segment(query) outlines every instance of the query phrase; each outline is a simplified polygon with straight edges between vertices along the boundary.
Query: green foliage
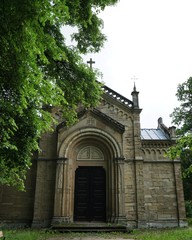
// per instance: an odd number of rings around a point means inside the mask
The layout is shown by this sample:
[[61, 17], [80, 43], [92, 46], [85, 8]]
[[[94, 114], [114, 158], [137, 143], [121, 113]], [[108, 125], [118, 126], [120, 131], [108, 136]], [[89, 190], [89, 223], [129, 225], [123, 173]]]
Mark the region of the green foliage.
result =
[[172, 159], [176, 159], [178, 157], [185, 159], [186, 157], [186, 161], [190, 160], [190, 159], [192, 155], [192, 135], [191, 133], [187, 133], [187, 135], [183, 135], [183, 136], [178, 135], [178, 140], [176, 141], [176, 145], [170, 148], [168, 152], [168, 153], [171, 158]]
[[185, 201], [186, 215], [188, 218], [192, 218], [192, 201]]
[[[30, 169], [32, 153], [38, 149], [38, 140], [43, 132], [50, 130], [55, 122], [51, 114], [51, 108], [54, 106], [60, 107], [68, 124], [74, 123], [76, 116], [76, 111], [78, 104], [82, 104], [86, 107], [96, 106], [100, 98], [101, 89], [97, 81], [98, 73], [90, 69], [84, 64], [80, 54], [90, 52], [98, 52], [103, 45], [105, 37], [101, 32], [103, 21], [97, 17], [96, 13], [102, 10], [108, 5], [115, 4], [118, 0], [90, 0], [86, 1], [56, 0], [36, 0], [32, 1], [28, 0], [2, 0], [0, 3], [0, 21], [1, 25], [0, 32], [0, 111], [0, 183], [15, 186], [19, 189], [24, 189], [24, 182], [27, 170]], [[65, 25], [74, 26], [78, 29], [77, 33], [73, 34], [73, 38], [77, 41], [77, 46], [71, 47], [67, 46], [65, 42], [65, 36], [61, 35], [60, 28]]]
[[24, 230], [11, 230], [9, 231], [4, 231], [4, 236], [6, 240], [31, 240], [44, 239], [46, 238], [42, 238], [41, 235], [42, 235], [40, 231], [36, 231]]
[[187, 222], [189, 227], [192, 227], [192, 218], [187, 218]]
[[179, 157], [181, 160], [182, 170], [182, 174], [184, 186], [184, 191], [185, 199], [187, 200], [192, 199], [192, 193], [191, 189], [192, 183], [192, 77], [190, 77], [187, 81], [183, 83], [178, 85], [177, 93], [176, 95], [180, 103], [179, 107], [175, 108], [171, 116], [174, 124], [178, 127], [177, 131], [178, 139], [175, 146], [171, 147], [168, 152], [168, 154], [171, 159], [175, 159]]
[[173, 123], [179, 126], [178, 133], [181, 136], [185, 135], [186, 133], [190, 133], [192, 129], [192, 78], [191, 76], [188, 80], [183, 83], [178, 85], [177, 91], [176, 95], [178, 100], [180, 103], [180, 107], [175, 108], [171, 116], [173, 120]]

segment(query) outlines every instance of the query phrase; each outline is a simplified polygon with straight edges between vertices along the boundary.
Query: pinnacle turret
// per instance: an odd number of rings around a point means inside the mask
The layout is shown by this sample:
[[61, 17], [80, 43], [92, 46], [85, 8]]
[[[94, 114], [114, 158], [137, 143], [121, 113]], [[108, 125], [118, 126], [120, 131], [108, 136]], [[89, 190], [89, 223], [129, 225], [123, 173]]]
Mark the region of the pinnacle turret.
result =
[[139, 100], [138, 95], [140, 93], [136, 90], [136, 86], [134, 81], [134, 85], [133, 90], [131, 94], [132, 95], [133, 107], [135, 108], [139, 108]]

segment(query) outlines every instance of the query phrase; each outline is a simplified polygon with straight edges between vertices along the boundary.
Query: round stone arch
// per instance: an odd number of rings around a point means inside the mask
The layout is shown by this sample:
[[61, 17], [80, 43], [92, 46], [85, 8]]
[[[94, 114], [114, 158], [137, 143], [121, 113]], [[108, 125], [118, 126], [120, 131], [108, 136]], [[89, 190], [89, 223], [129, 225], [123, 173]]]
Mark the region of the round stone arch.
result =
[[91, 128], [87, 128], [83, 129], [80, 129], [76, 131], [71, 134], [65, 139], [63, 141], [61, 144], [59, 149], [58, 150], [58, 156], [62, 158], [64, 157], [66, 158], [70, 158], [70, 149], [74, 147], [74, 145], [78, 144], [78, 142], [87, 139], [94, 139], [98, 141], [98, 142], [102, 142], [107, 148], [110, 152], [110, 154], [114, 156], [114, 158], [117, 158], [122, 155], [121, 149], [119, 145], [115, 139], [109, 134], [103, 130], [99, 129]]
[[[84, 129], [80, 129], [72, 133], [66, 138], [63, 141], [58, 151], [59, 158], [57, 166], [56, 181], [55, 198], [54, 213], [53, 222], [73, 222], [74, 210], [75, 175], [76, 169], [81, 166], [99, 166], [104, 168], [106, 172], [106, 222], [119, 222], [119, 220], [124, 214], [124, 194], [122, 190], [121, 192], [123, 182], [122, 167], [123, 160], [120, 147], [116, 140], [111, 135], [100, 129], [90, 128], [86, 128]], [[78, 159], [78, 155], [82, 150], [87, 148], [98, 149], [104, 159], [87, 159], [82, 160]]]

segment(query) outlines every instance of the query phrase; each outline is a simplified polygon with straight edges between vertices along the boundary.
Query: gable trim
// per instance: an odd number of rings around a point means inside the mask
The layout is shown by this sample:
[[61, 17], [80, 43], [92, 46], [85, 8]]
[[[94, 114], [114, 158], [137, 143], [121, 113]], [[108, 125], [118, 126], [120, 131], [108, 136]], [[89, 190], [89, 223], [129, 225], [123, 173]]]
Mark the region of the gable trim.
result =
[[[84, 115], [90, 111], [90, 113], [91, 113], [96, 116], [100, 118], [101, 120], [110, 125], [114, 128], [120, 133], [123, 134], [125, 130], [125, 126], [119, 122], [105, 114], [98, 110], [99, 109], [94, 108], [90, 110], [86, 109], [83, 110], [78, 113], [78, 118], [80, 118], [84, 116]], [[66, 126], [66, 122], [64, 121], [60, 123], [57, 127], [57, 131], [62, 128]]]
[[118, 132], [123, 133], [125, 130], [125, 126], [112, 118], [98, 110], [99, 109], [94, 108], [90, 111], [94, 114], [99, 117], [103, 120], [111, 125], [116, 128]]

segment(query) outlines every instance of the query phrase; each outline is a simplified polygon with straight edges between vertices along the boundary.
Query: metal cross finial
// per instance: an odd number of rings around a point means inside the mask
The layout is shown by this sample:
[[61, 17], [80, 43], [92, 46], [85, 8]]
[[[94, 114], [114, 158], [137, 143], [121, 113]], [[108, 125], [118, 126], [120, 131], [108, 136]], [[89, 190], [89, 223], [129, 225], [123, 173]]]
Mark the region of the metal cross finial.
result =
[[133, 80], [135, 82], [137, 79], [138, 81], [138, 78], [134, 76], [130, 79]]
[[135, 81], [139, 79], [138, 78], [134, 76], [130, 79], [134, 81], [134, 86], [133, 91], [136, 91]]
[[89, 61], [86, 62], [89, 64], [90, 64], [90, 68], [92, 69], [92, 64], [95, 64], [95, 60], [94, 62], [92, 59], [91, 57]]

